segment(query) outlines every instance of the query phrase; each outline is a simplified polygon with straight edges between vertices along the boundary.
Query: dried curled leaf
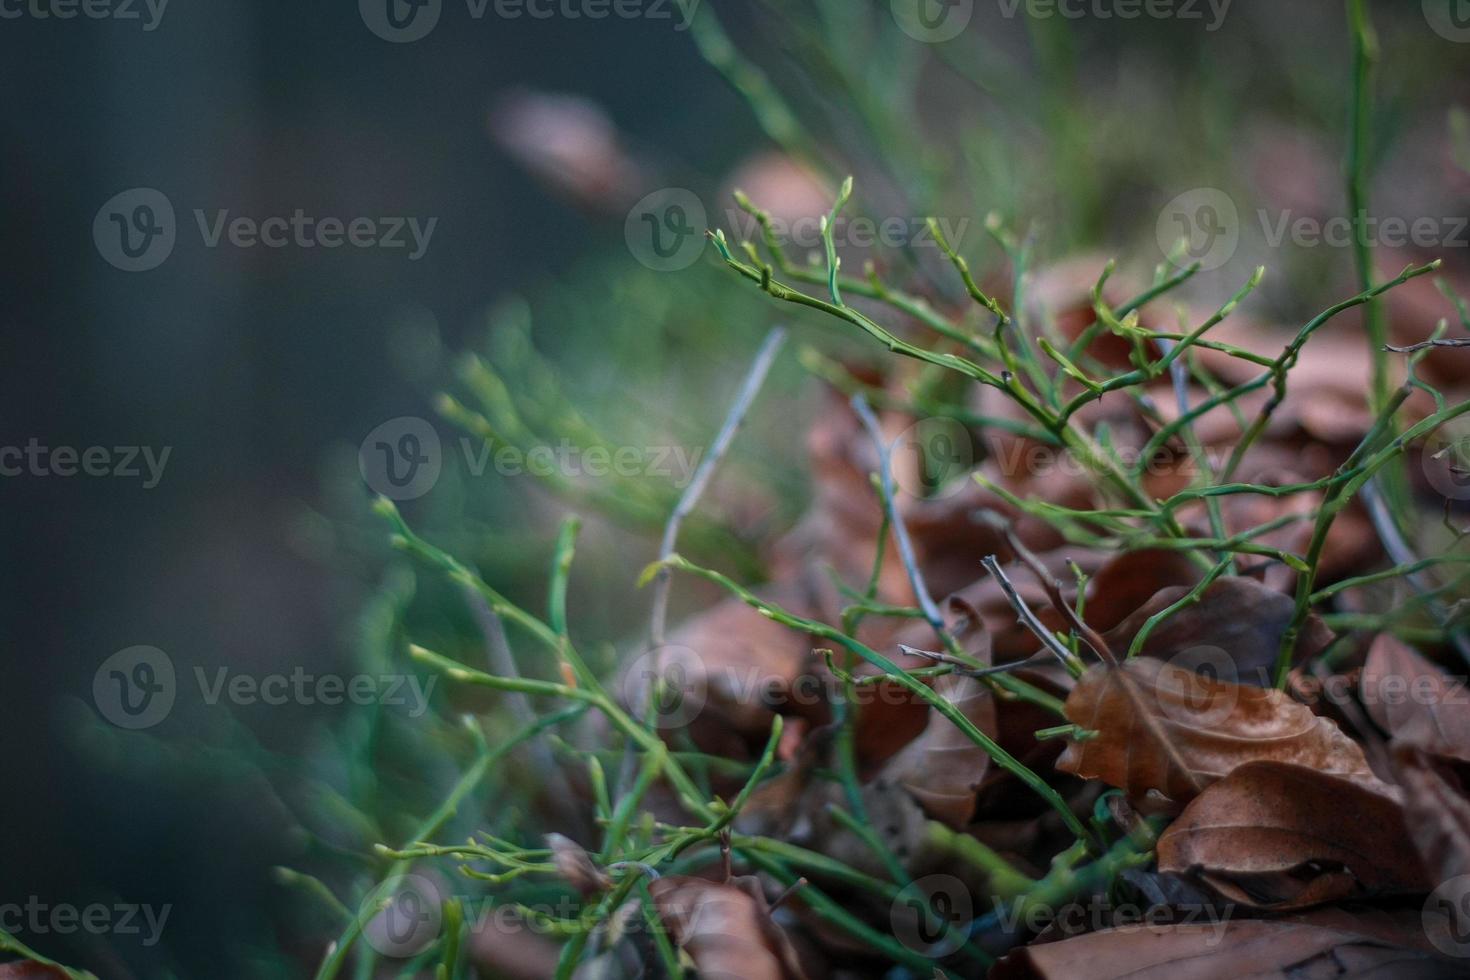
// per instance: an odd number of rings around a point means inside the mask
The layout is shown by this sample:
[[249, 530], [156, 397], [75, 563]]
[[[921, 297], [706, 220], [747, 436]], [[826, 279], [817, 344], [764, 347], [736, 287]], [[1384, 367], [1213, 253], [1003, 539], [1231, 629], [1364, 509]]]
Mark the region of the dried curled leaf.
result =
[[[1281, 639], [1296, 612], [1293, 598], [1249, 578], [1235, 576], [1218, 579], [1204, 591], [1197, 602], [1182, 609], [1161, 622], [1147, 637], [1140, 654], [1163, 658], [1192, 647], [1206, 645], [1226, 651], [1232, 663], [1217, 665], [1230, 669], [1221, 673], [1222, 679], [1268, 687]], [[1158, 592], [1107, 634], [1108, 641], [1118, 650], [1126, 650], [1148, 619], [1172, 605], [1190, 590], [1178, 585]], [[1297, 659], [1314, 654], [1332, 640], [1332, 633], [1316, 616], [1310, 616], [1304, 624], [1294, 652]]]
[[1097, 778], [1126, 791], [1136, 804], [1160, 796], [1177, 807], [1187, 803], [1209, 785], [1249, 761], [1272, 760], [1297, 764], [1349, 778], [1386, 793], [1393, 792], [1372, 775], [1361, 748], [1328, 719], [1320, 718], [1279, 691], [1218, 681], [1152, 658], [1138, 657], [1116, 666], [1101, 664], [1089, 669], [1065, 701], [1064, 711], [1069, 721], [1098, 734], [1069, 744], [1057, 763], [1058, 769], [1086, 778]]
[[1470, 761], [1470, 693], [1463, 678], [1454, 678], [1388, 633], [1375, 638], [1362, 672], [1359, 694], [1372, 719], [1397, 741], [1410, 742], [1436, 754]]
[[1397, 743], [1393, 746], [1392, 763], [1395, 779], [1404, 792], [1404, 810], [1410, 836], [1424, 860], [1425, 867], [1444, 879], [1470, 873], [1470, 779], [1469, 766], [1443, 758], [1410, 743]]
[[757, 878], [741, 875], [722, 884], [694, 877], [673, 875], [651, 882], [649, 887], [659, 915], [675, 941], [693, 959], [700, 976], [709, 980], [805, 980], [805, 975], [787, 935], [774, 920]]
[[[926, 729], [885, 766], [885, 775], [896, 781], [915, 798], [930, 816], [957, 830], [966, 826], [974, 816], [978, 790], [991, 765], [990, 756], [946, 718], [933, 711]], [[993, 693], [979, 679], [950, 675], [936, 685], [936, 690], [949, 700], [982, 731], [993, 736], [996, 730], [996, 706]]]
[[1402, 809], [1396, 801], [1359, 784], [1309, 768], [1263, 760], [1241, 766], [1197, 796], [1159, 839], [1157, 847], [1160, 872], [1193, 872], [1227, 899], [1245, 906], [1281, 910], [1374, 894], [1429, 891], [1418, 855], [1409, 842]]

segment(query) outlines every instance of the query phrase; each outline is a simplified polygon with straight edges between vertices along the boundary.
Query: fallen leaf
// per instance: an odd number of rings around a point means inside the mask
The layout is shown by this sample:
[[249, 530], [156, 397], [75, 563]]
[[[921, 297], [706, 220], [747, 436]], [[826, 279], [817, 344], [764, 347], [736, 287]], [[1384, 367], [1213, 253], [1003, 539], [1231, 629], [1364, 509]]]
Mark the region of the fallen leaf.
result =
[[1182, 551], [1163, 549], [1142, 549], [1119, 554], [1108, 559], [1092, 577], [1088, 585], [1085, 609], [1087, 624], [1101, 632], [1112, 630], [1161, 591], [1172, 587], [1192, 587], [1200, 580], [1202, 572]]
[[583, 847], [561, 833], [546, 834], [546, 842], [551, 851], [553, 862], [562, 878], [586, 898], [605, 891], [611, 883], [607, 875], [596, 866], [587, 852]]
[[1240, 766], [1195, 798], [1159, 839], [1157, 849], [1160, 872], [1193, 872], [1227, 899], [1248, 907], [1282, 910], [1375, 894], [1429, 891], [1417, 852], [1410, 845], [1400, 803], [1351, 781], [1300, 766], [1264, 760]]
[[676, 943], [692, 958], [703, 980], [806, 980], [789, 938], [773, 918], [757, 878], [740, 875], [723, 884], [689, 876], [670, 875], [648, 884], [660, 917]]
[[1372, 719], [1395, 740], [1416, 744], [1433, 753], [1470, 761], [1470, 693], [1463, 678], [1454, 678], [1390, 634], [1381, 634], [1373, 642], [1361, 675], [1360, 696]]
[[[912, 795], [929, 815], [955, 829], [964, 828], [974, 816], [978, 790], [991, 765], [989, 753], [972, 741], [951, 721], [932, 710], [927, 727], [889, 762], [883, 772]], [[940, 679], [934, 689], [951, 702], [984, 733], [994, 736], [996, 729], [996, 707], [994, 695], [984, 683], [974, 678], [952, 675]]]
[[[1269, 687], [1281, 639], [1296, 611], [1293, 598], [1246, 577], [1231, 576], [1218, 579], [1203, 592], [1198, 601], [1170, 615], [1149, 634], [1140, 652], [1145, 656], [1167, 659], [1188, 649], [1205, 646], [1223, 651], [1229, 658], [1213, 664], [1221, 680]], [[1121, 654], [1127, 650], [1148, 619], [1180, 600], [1189, 590], [1181, 585], [1161, 590], [1105, 635], [1110, 645]], [[1295, 647], [1295, 660], [1311, 656], [1327, 645], [1334, 636], [1316, 616], [1308, 616]]]
[[1392, 792], [1372, 775], [1361, 748], [1327, 718], [1320, 718], [1282, 692], [1220, 681], [1146, 657], [1135, 657], [1115, 666], [1099, 663], [1081, 678], [1063, 706], [1067, 720], [1098, 734], [1093, 738], [1069, 741], [1056, 766], [1060, 770], [1124, 789], [1142, 810], [1144, 801], [1161, 795], [1170, 805], [1181, 806], [1242, 764], [1263, 759], [1290, 762], [1350, 778], [1386, 792]]
[[1412, 743], [1394, 743], [1391, 754], [1394, 776], [1404, 795], [1404, 812], [1409, 834], [1422, 857], [1426, 868], [1435, 876], [1444, 879], [1470, 873], [1470, 772], [1465, 764], [1439, 757]]
[[991, 971], [989, 980], [1123, 980], [1313, 980], [1317, 978], [1358, 978], [1362, 980], [1433, 980], [1465, 976], [1464, 965], [1438, 956], [1425, 940], [1418, 912], [1389, 916], [1327, 909], [1304, 915], [1278, 919], [1159, 925], [1141, 924], [1110, 928], [1055, 942], [1029, 945], [1002, 958]]
[[[763, 748], [776, 712], [804, 717], [821, 724], [827, 720], [826, 698], [798, 686], [798, 679], [808, 676], [811, 665], [811, 639], [764, 616], [738, 599], [728, 598], [679, 625], [661, 649], [657, 667], [667, 683], [678, 689], [677, 707], [670, 711], [671, 727], [686, 727], [694, 742], [705, 751], [737, 759], [754, 757]], [[649, 655], [633, 662], [618, 685], [630, 705], [648, 686], [656, 662]], [[763, 598], [801, 615], [811, 612], [800, 589], [790, 586], [772, 586], [762, 591]]]

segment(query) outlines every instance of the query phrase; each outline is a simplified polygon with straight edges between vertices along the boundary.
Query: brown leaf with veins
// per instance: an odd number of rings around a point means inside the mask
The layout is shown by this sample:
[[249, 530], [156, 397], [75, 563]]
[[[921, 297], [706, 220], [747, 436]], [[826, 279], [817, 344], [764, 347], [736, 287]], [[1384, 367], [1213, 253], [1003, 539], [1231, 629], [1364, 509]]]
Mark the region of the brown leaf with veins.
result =
[[1454, 678], [1390, 634], [1381, 634], [1373, 642], [1361, 675], [1360, 696], [1372, 719], [1396, 741], [1410, 742], [1436, 754], [1470, 761], [1470, 696], [1463, 678]]
[[991, 971], [989, 980], [1123, 980], [1314, 980], [1318, 978], [1357, 978], [1361, 980], [1430, 980], [1465, 976], [1463, 964], [1440, 957], [1426, 941], [1418, 910], [1390, 914], [1327, 909], [1280, 919], [1235, 920], [1166, 925], [1134, 925], [1107, 929], [1056, 942], [1031, 945], [1007, 955]]
[[1372, 775], [1361, 748], [1327, 718], [1321, 718], [1280, 691], [1218, 681], [1149, 657], [1136, 657], [1117, 665], [1095, 665], [1079, 681], [1063, 705], [1067, 720], [1097, 733], [1096, 737], [1069, 742], [1056, 768], [1086, 778], [1098, 778], [1125, 791], [1139, 808], [1158, 809], [1158, 795], [1176, 807], [1186, 804], [1208, 786], [1243, 764], [1264, 759], [1289, 762], [1344, 776], [1386, 793], [1392, 791]]
[[791, 941], [773, 918], [757, 878], [739, 875], [722, 884], [691, 876], [673, 875], [654, 880], [648, 885], [659, 915], [675, 942], [689, 954], [703, 980], [806, 980]]
[[1160, 872], [1192, 872], [1226, 898], [1247, 907], [1284, 910], [1369, 895], [1429, 891], [1419, 856], [1410, 844], [1401, 806], [1394, 800], [1354, 782], [1304, 767], [1269, 760], [1242, 765], [1193, 800], [1157, 841]]

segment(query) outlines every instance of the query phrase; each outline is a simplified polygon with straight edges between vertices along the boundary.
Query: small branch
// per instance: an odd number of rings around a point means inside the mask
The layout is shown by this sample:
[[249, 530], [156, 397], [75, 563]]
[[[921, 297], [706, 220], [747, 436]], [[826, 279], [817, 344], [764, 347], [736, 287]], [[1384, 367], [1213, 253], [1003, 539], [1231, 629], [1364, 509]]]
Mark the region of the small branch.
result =
[[1387, 352], [1398, 353], [1411, 353], [1432, 348], [1459, 348], [1470, 347], [1470, 338], [1439, 338], [1422, 341], [1414, 344], [1403, 346], [1397, 346], [1389, 344], [1385, 344], [1382, 349]]
[[984, 668], [973, 668], [945, 653], [917, 648], [904, 644], [899, 644], [900, 650], [906, 654], [926, 659], [953, 668], [952, 673], [973, 678], [981, 678], [1006, 673], [1029, 666], [1037, 666], [1050, 660], [1048, 656], [1037, 656]]
[[[490, 607], [484, 596], [467, 584], [461, 587], [466, 601], [484, 637], [486, 658], [492, 674], [513, 679], [521, 677], [506, 635], [502, 619]], [[539, 773], [544, 785], [546, 801], [567, 821], [567, 826], [581, 831], [586, 829], [583, 815], [570, 803], [577, 798], [556, 762], [548, 745], [540, 739], [531, 739], [524, 744], [532, 772]], [[511, 692], [506, 700], [511, 717], [517, 725], [529, 728], [536, 723], [538, 716], [527, 693]]]
[[909, 533], [897, 509], [891, 467], [891, 446], [885, 442], [876, 416], [862, 395], [855, 395], [851, 400], [851, 404], [879, 453], [879, 477], [884, 507], [897, 543], [900, 557], [924, 617], [942, 638], [946, 631], [943, 616], [928, 589], [918, 565]]
[[996, 578], [1008, 600], [1017, 614], [1019, 621], [1035, 634], [1045, 647], [1053, 653], [1063, 666], [1071, 673], [1071, 653], [1043, 623], [1032, 612], [1002, 569], [995, 555], [989, 555], [983, 561], [984, 567]]
[[[786, 337], [785, 328], [777, 326], [768, 333], [709, 451], [701, 462], [666, 524], [659, 551], [659, 561], [665, 561], [675, 553], [679, 529], [684, 519], [692, 512], [738, 432]], [[671, 576], [666, 567], [660, 573], [654, 587], [650, 638], [654, 650], [663, 645], [664, 641]]]
[[[1372, 243], [1367, 230], [1368, 216], [1369, 157], [1372, 143], [1373, 69], [1378, 57], [1378, 41], [1369, 17], [1369, 0], [1346, 0], [1352, 47], [1350, 121], [1346, 166], [1346, 194], [1353, 234], [1353, 256], [1360, 288], [1365, 291], [1373, 287]], [[1387, 327], [1381, 302], [1372, 297], [1365, 308], [1365, 325], [1372, 352], [1372, 376], [1369, 404], [1376, 413], [1388, 403], [1391, 394], [1385, 344]]]
[[1015, 535], [1007, 523], [996, 520], [994, 522], [1019, 560], [1028, 567], [1046, 592], [1050, 602], [1067, 623], [1093, 650], [1098, 657], [1105, 662], [1116, 665], [1117, 659], [1104, 638], [1085, 622], [1070, 603], [1066, 602], [1060, 591], [1060, 585], [1040, 561]]
[[769, 903], [770, 910], [774, 912], [776, 910], [800, 890], [806, 887], [810, 883], [806, 877], [801, 877], [787, 887]]
[[1426, 597], [1431, 616], [1450, 633], [1451, 641], [1466, 663], [1470, 663], [1470, 643], [1463, 630], [1451, 628], [1451, 613], [1445, 605], [1431, 595], [1435, 587], [1421, 569], [1419, 560], [1394, 520], [1374, 478], [1367, 481], [1360, 491], [1371, 520], [1390, 558], [1400, 567], [1405, 569], [1403, 577], [1415, 592]]

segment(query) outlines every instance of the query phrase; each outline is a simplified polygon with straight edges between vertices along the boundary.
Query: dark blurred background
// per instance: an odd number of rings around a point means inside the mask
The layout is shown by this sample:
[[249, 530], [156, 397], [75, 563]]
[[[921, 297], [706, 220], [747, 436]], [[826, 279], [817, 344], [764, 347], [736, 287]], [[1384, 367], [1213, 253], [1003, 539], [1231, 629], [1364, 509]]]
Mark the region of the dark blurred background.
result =
[[[166, 730], [191, 778], [139, 778], [126, 737], [88, 752], [93, 673], [111, 653], [140, 643], [167, 650], [180, 672], [224, 664], [270, 672], [345, 664], [370, 578], [319, 545], [323, 511], [338, 494], [366, 498], [349, 464], [366, 433], [397, 415], [428, 415], [441, 364], [415, 361], [426, 336], [452, 350], [483, 335], [486, 309], [511, 289], [557, 296], [561, 279], [597, 257], [644, 275], [623, 246], [626, 204], [609, 191], [609, 214], [549, 192], [490, 137], [492, 111], [517, 90], [575, 93], [594, 98], [656, 180], [713, 194], [736, 165], [770, 146], [749, 109], [671, 19], [471, 18], [460, 0], [447, 0], [437, 29], [416, 43], [390, 44], [369, 31], [354, 4], [171, 0], [154, 30], [141, 3], [136, 20], [39, 17], [1, 0], [0, 41], [1, 313], [5, 374], [0, 390], [0, 445], [170, 447], [163, 480], [26, 476], [0, 479], [0, 600], [5, 648], [0, 684], [0, 767], [7, 793], [0, 815], [0, 901], [171, 904], [163, 948], [143, 950], [130, 937], [42, 936], [35, 946], [104, 975], [251, 976], [221, 958], [234, 941], [272, 946], [280, 891], [267, 870], [293, 856], [268, 785], [214, 750], [256, 738], [287, 754], [308, 722], [304, 711], [241, 710], [242, 729], [195, 732], [180, 718]], [[1159, 204], [1194, 186], [1248, 187], [1280, 208], [1338, 213], [1349, 47], [1338, 4], [1237, 2], [1216, 34], [1194, 23], [1082, 20], [1031, 38], [1025, 24], [988, 11], [969, 28], [982, 59], [1091, 135], [1071, 150], [1096, 179], [1088, 213], [1046, 229], [1064, 247], [1152, 248]], [[1451, 164], [1445, 111], [1465, 94], [1467, 48], [1427, 31], [1418, 1], [1378, 5], [1380, 28], [1423, 56], [1395, 61], [1383, 80], [1389, 130], [1413, 134], [1423, 157], [1385, 154], [1376, 193], [1402, 201], [1428, 180], [1438, 195], [1430, 205], [1399, 204], [1398, 213], [1462, 214], [1468, 182]], [[404, 250], [204, 247], [193, 210], [231, 214], [438, 218], [426, 255], [410, 262]], [[1027, 181], [1061, 145], [1042, 137], [1044, 108], [953, 150], [1005, 183], [970, 183], [963, 213], [1021, 212], [1060, 195]], [[179, 239], [159, 268], [131, 274], [106, 263], [93, 242], [93, 217], [112, 196], [135, 186], [160, 190], [175, 207]], [[1347, 254], [1287, 256], [1299, 278], [1272, 278], [1262, 301], [1284, 320], [1323, 304], [1288, 283], [1332, 284], [1332, 299], [1353, 293]], [[993, 121], [1008, 97], [949, 78], [902, 121], [944, 134], [968, 111]], [[537, 329], [567, 360], [596, 361], [596, 326], [552, 320]], [[733, 378], [775, 314], [753, 296], [732, 357], [709, 368]], [[1108, 113], [1047, 91], [1060, 58]], [[1205, 292], [1228, 296], [1261, 253], [1252, 241]], [[735, 36], [776, 46], [747, 23], [765, 4], [718, 5]], [[644, 388], [631, 400], [678, 411], [669, 392]], [[728, 391], [698, 411], [717, 421]], [[677, 349], [658, 377], [682, 372]], [[695, 306], [665, 315], [696, 319]]]
[[[225, 663], [279, 670], [338, 662], [356, 595], [350, 582], [293, 546], [293, 522], [321, 495], [323, 459], [332, 443], [356, 444], [383, 419], [429, 412], [392, 357], [394, 322], [429, 320], [454, 339], [501, 290], [540, 281], [622, 238], [622, 221], [593, 225], [552, 199], [492, 145], [486, 126], [496, 94], [514, 86], [593, 93], [639, 142], [674, 148], [692, 164], [718, 170], [754, 133], [746, 112], [670, 20], [470, 20], [462, 4], [448, 4], [439, 28], [418, 43], [389, 44], [368, 31], [353, 4], [173, 0], [152, 32], [135, 20], [0, 19], [0, 75], [10, 96], [0, 117], [5, 385], [0, 386], [0, 443], [172, 448], [161, 482], [79, 476], [0, 480], [5, 655], [0, 760], [8, 802], [0, 810], [0, 895], [7, 901], [172, 903], [165, 940], [189, 975], [226, 975], [223, 967], [205, 970], [223, 932], [264, 930], [261, 912], [278, 894], [265, 872], [286, 850], [262, 812], [260, 785], [146, 785], [78, 758], [60, 707], [88, 699], [93, 671], [111, 652], [140, 643], [167, 650], [180, 670]], [[439, 221], [423, 259], [373, 249], [205, 248], [193, 226], [193, 208], [249, 215], [437, 216]], [[174, 203], [180, 229], [173, 254], [155, 270], [128, 274], [103, 262], [92, 242], [93, 215], [114, 194], [137, 185], [159, 189]], [[45, 936], [35, 945], [108, 975], [109, 963], [85, 937]], [[255, 715], [269, 731], [294, 723], [269, 710]]]

